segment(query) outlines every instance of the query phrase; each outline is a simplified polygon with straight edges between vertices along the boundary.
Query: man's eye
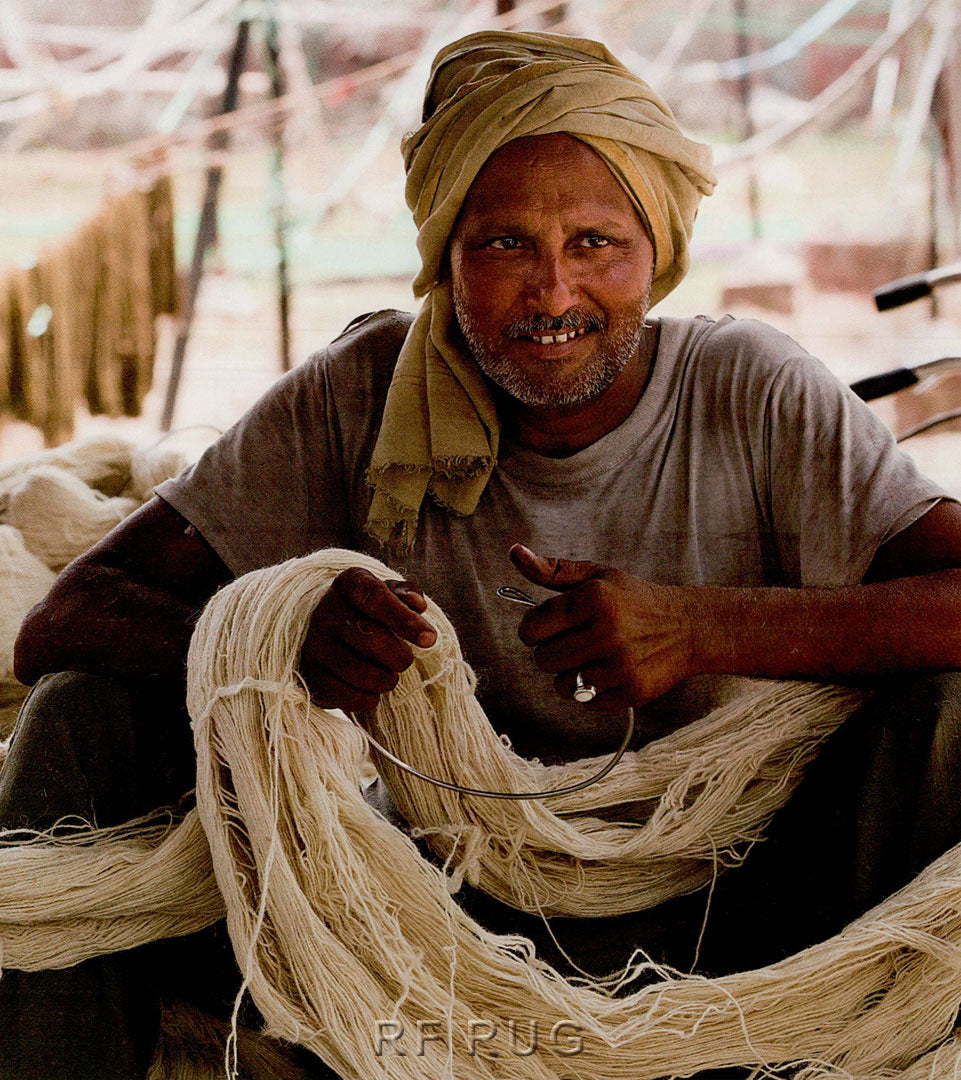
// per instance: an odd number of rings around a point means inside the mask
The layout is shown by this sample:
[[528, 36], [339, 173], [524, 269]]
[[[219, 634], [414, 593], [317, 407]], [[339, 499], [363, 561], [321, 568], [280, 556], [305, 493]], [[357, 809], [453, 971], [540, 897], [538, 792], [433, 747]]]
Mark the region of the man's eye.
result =
[[608, 246], [610, 242], [609, 238], [599, 235], [592, 234], [581, 237], [580, 242], [582, 246], [592, 248], [599, 248]]
[[521, 246], [520, 238], [509, 236], [498, 237], [488, 242], [488, 246], [498, 250], [515, 250]]

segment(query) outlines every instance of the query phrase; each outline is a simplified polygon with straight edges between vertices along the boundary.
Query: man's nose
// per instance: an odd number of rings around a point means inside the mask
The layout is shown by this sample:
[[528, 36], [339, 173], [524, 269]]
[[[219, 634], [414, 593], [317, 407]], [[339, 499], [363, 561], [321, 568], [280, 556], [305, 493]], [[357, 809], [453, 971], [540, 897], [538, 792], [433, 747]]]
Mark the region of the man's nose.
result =
[[575, 304], [577, 289], [576, 278], [562, 254], [550, 252], [541, 252], [531, 270], [530, 295], [543, 314], [553, 316], [563, 315]]

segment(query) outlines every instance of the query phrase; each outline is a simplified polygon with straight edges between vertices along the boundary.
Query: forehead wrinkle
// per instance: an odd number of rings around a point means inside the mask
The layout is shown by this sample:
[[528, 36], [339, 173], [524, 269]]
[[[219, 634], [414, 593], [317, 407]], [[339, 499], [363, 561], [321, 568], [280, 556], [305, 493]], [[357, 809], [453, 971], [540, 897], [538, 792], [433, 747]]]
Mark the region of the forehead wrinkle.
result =
[[643, 222], [626, 191], [601, 157], [584, 143], [567, 134], [523, 138], [507, 143], [492, 154], [472, 184], [462, 206], [455, 232], [469, 220], [472, 226], [485, 227], [517, 217], [547, 213], [581, 217], [584, 227], [599, 227], [601, 221], [623, 224], [625, 214], [631, 222]]

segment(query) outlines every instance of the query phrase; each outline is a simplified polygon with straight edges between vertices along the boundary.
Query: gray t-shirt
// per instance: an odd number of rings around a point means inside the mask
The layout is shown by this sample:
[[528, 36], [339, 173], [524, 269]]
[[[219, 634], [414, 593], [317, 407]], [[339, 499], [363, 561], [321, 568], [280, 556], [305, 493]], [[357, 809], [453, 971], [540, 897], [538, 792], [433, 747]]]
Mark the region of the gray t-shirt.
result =
[[[526, 584], [508, 563], [507, 549], [519, 540], [541, 553], [608, 564], [655, 582], [733, 586], [839, 586], [860, 582], [880, 544], [921, 517], [945, 493], [918, 472], [879, 420], [822, 365], [786, 336], [757, 320], [661, 318], [658, 345], [646, 386], [634, 410], [619, 427], [585, 450], [560, 460], [546, 457], [507, 442], [475, 514], [461, 519], [429, 502], [424, 508], [413, 551], [394, 561], [363, 531], [370, 498], [365, 479], [393, 367], [411, 316], [385, 311], [356, 322], [332, 344], [278, 382], [191, 470], [159, 488], [159, 494], [197, 527], [235, 575], [332, 545], [370, 552], [415, 577], [448, 614], [479, 677], [479, 693], [496, 728], [507, 733], [521, 753], [543, 752], [545, 742], [566, 757], [599, 752], [617, 739], [621, 720], [612, 719], [606, 742], [584, 734], [584, 710], [555, 696], [551, 678], [537, 671], [515, 632], [523, 609], [494, 596], [497, 585], [513, 583], [544, 599], [549, 593]], [[675, 708], [696, 715], [725, 696], [724, 679], [692, 680], [649, 708], [640, 723], [650, 735]]]

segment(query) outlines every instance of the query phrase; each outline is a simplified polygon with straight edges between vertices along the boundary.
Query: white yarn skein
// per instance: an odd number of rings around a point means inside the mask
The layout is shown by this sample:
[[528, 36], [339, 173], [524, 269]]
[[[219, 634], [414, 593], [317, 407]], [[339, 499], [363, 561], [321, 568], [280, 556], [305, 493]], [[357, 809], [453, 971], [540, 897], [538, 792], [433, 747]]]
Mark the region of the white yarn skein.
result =
[[[248, 575], [215, 594], [199, 622], [190, 648], [188, 693], [198, 751], [198, 811], [168, 828], [149, 823], [0, 847], [0, 939], [5, 966], [26, 970], [64, 966], [161, 937], [192, 932], [227, 911], [231, 939], [255, 1001], [273, 1032], [315, 1051], [347, 1080], [383, 1076], [395, 1080], [557, 1080], [574, 1075], [599, 1080], [651, 1080], [735, 1065], [804, 1077], [918, 1080], [953, 1075], [961, 1057], [952, 1035], [961, 999], [961, 846], [945, 854], [905, 888], [830, 939], [769, 967], [712, 980], [651, 969], [657, 980], [616, 997], [611, 982], [566, 981], [532, 955], [529, 942], [484, 931], [451, 898], [449, 873], [432, 864], [360, 796], [365, 740], [341, 715], [312, 707], [296, 667], [307, 624], [324, 588], [347, 565], [362, 565], [386, 577], [387, 568], [361, 555], [331, 550]], [[480, 862], [498, 861], [498, 837], [515, 838], [515, 872], [524, 879], [565, 851], [605, 899], [611, 892], [596, 863], [622, 849], [626, 879], [636, 881], [634, 830], [595, 818], [591, 811], [632, 801], [642, 788], [659, 789], [649, 860], [675, 857], [688, 819], [710, 854], [717, 824], [732, 817], [744, 827], [765, 817], [765, 804], [707, 775], [740, 771], [734, 758], [744, 756], [763, 788], [785, 771], [757, 760], [755, 739], [741, 740], [746, 715], [721, 710], [655, 744], [570, 803], [564, 798], [519, 822], [512, 804], [463, 797], [446, 813], [440, 788], [418, 801], [413, 823], [475, 825], [485, 850]], [[378, 726], [430, 771], [438, 744], [445, 756], [436, 766], [473, 786], [542, 782], [497, 739], [479, 711], [452, 629], [435, 605], [428, 605], [439, 636], [378, 709]], [[843, 691], [796, 686], [796, 704], [781, 700], [787, 687], [772, 688], [765, 697], [788, 715], [778, 737], [788, 755], [849, 704]], [[510, 1021], [534, 1022], [544, 1041], [536, 1054], [510, 1054]], [[500, 1055], [472, 1052], [470, 1026], [486, 1019], [497, 1023]], [[408, 1044], [403, 1053], [378, 1053], [378, 1024], [401, 1024]], [[579, 1031], [583, 1043], [568, 1057], [548, 1037], [560, 1022]], [[553, 768], [577, 775], [590, 765], [582, 762]], [[417, 1042], [420, 1024], [432, 1024], [431, 1038]], [[746, 709], [758, 719], [758, 697]]]
[[191, 462], [190, 456], [184, 451], [175, 447], [161, 445], [134, 452], [131, 458], [130, 482], [124, 493], [145, 502], [153, 496], [156, 486], [179, 475]]
[[130, 440], [114, 436], [99, 436], [75, 441], [0, 465], [0, 495], [7, 493], [18, 484], [23, 475], [39, 467], [53, 466], [75, 475], [86, 484], [111, 497], [119, 495], [130, 479], [131, 457], [135, 445]]
[[45, 597], [57, 576], [25, 547], [23, 537], [17, 529], [9, 525], [0, 525], [0, 682], [15, 682], [13, 674], [13, 648], [21, 623], [28, 610]]
[[122, 520], [140, 505], [137, 500], [119, 497], [109, 498], [87, 486], [78, 476], [53, 466], [37, 466], [22, 476], [9, 493], [6, 521], [21, 531], [27, 549], [38, 557], [50, 568], [58, 571], [101, 539]]

